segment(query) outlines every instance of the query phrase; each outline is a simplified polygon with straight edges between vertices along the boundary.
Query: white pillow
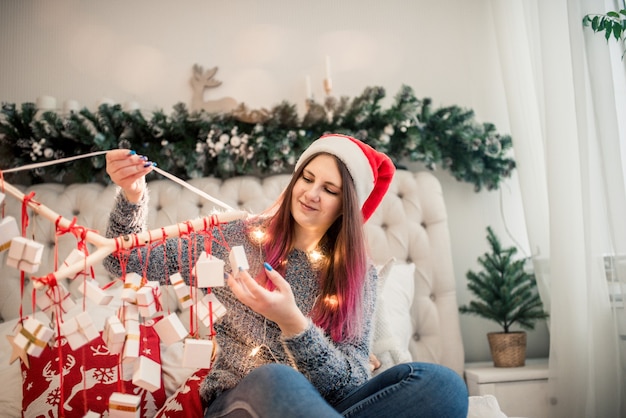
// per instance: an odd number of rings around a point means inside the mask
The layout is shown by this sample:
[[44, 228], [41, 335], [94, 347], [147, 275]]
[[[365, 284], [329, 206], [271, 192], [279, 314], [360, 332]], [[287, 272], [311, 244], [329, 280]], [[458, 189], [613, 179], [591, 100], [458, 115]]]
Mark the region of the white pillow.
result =
[[408, 347], [412, 332], [412, 325], [410, 310], [414, 297], [414, 277], [415, 267], [413, 263], [389, 262], [379, 269], [379, 279], [378, 298], [374, 330], [373, 352], [382, 364], [376, 373], [383, 371], [394, 365], [412, 361]]

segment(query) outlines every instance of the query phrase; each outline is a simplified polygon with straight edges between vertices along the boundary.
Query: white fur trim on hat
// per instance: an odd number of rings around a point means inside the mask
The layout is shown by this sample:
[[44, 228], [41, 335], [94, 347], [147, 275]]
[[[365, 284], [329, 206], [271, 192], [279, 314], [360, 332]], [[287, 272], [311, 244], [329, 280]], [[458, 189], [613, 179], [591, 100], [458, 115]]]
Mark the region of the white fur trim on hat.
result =
[[335, 156], [341, 160], [346, 166], [353, 180], [360, 208], [362, 207], [374, 188], [375, 179], [370, 162], [363, 153], [359, 146], [347, 137], [335, 135], [327, 135], [313, 142], [301, 155], [296, 164], [295, 169], [297, 170], [301, 164], [314, 154], [324, 152]]

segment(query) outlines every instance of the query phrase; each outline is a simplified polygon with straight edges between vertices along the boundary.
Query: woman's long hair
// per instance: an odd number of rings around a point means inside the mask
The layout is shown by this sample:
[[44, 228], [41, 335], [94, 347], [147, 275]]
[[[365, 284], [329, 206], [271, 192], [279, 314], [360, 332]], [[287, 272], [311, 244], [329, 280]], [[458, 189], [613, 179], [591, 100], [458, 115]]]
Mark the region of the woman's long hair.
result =
[[[367, 256], [363, 225], [363, 219], [352, 178], [344, 163], [333, 156], [337, 164], [342, 180], [342, 213], [330, 227], [322, 239], [323, 259], [319, 263], [320, 294], [311, 312], [312, 321], [327, 332], [335, 342], [353, 340], [361, 335], [363, 319], [362, 300], [367, 267]], [[267, 218], [265, 239], [263, 244], [267, 262], [284, 275], [288, 253], [293, 249], [294, 227], [295, 221], [291, 212], [291, 202], [294, 185], [302, 176], [304, 168], [319, 154], [315, 154], [301, 164], [281, 196], [269, 211], [274, 213]], [[272, 282], [268, 280], [269, 288]]]

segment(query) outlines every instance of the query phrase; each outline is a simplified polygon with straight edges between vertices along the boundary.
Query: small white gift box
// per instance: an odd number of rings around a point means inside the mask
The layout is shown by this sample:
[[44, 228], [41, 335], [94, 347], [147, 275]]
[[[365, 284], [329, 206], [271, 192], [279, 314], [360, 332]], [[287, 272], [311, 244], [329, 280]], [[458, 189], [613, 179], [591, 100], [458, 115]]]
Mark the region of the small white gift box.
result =
[[11, 246], [9, 250], [8, 257], [17, 260], [23, 260], [33, 264], [40, 264], [44, 248], [43, 244], [37, 242], [20, 236], [18, 236], [13, 238]]
[[34, 318], [28, 317], [23, 322], [22, 327], [14, 338], [14, 343], [28, 354], [38, 358], [41, 355], [47, 344], [54, 334], [53, 330]]
[[3, 251], [9, 249], [13, 238], [20, 236], [20, 233], [15, 218], [11, 216], [5, 216], [0, 222], [0, 251]]
[[98, 282], [90, 277], [85, 277], [78, 287], [79, 291], [85, 296], [91, 300], [95, 303], [99, 305], [108, 305], [111, 301], [113, 299], [113, 295], [108, 294], [107, 292], [99, 287]]
[[75, 350], [95, 339], [100, 335], [97, 328], [95, 326], [91, 317], [87, 311], [84, 311], [60, 324], [60, 331], [62, 336], [66, 337], [69, 344], [72, 349]]
[[233, 275], [236, 276], [238, 275], [240, 270], [249, 270], [249, 266], [246, 254], [243, 246], [233, 246], [229, 254], [229, 259]]
[[193, 305], [193, 300], [190, 293], [190, 288], [184, 281], [180, 273], [175, 273], [169, 277], [170, 282], [172, 285], [175, 291], [180, 309], [183, 310]]
[[109, 418], [141, 418], [141, 413], [140, 407], [141, 401], [141, 396], [122, 393], [118, 392], [111, 393], [109, 400]]
[[209, 329], [211, 325], [211, 322], [215, 323], [222, 317], [226, 314], [226, 309], [217, 298], [213, 293], [207, 293], [196, 306], [197, 314], [198, 319]]
[[187, 338], [184, 343], [182, 366], [188, 368], [200, 369], [205, 368], [210, 368], [212, 363], [212, 359], [214, 347], [212, 340], [203, 340]]
[[153, 360], [145, 356], [140, 356], [133, 366], [133, 370], [132, 383], [137, 386], [145, 389], [151, 392], [153, 392], [159, 389], [161, 385], [161, 365]]
[[140, 330], [139, 323], [134, 321], [127, 321], [125, 328], [127, 332], [124, 345], [123, 352], [123, 362], [127, 363], [135, 361], [139, 356], [140, 342]]
[[151, 318], [157, 311], [157, 306], [161, 293], [160, 286], [158, 281], [149, 281], [136, 292], [136, 302], [139, 309], [139, 313], [142, 317]]
[[126, 336], [126, 331], [123, 325], [117, 316], [109, 316], [105, 321], [103, 333], [102, 337], [109, 350], [113, 354], [120, 354], [123, 349]]
[[202, 288], [206, 288], [220, 286], [224, 286], [224, 261], [205, 252], [202, 252], [194, 268], [194, 272], [197, 282], [197, 287]]
[[121, 300], [132, 303], [136, 303], [136, 292], [140, 289], [142, 281], [142, 276], [136, 273], [132, 272], [126, 274], [124, 278], [124, 286], [121, 293]]
[[124, 305], [120, 310], [118, 316], [123, 318], [123, 322], [126, 332], [125, 342], [122, 356], [125, 363], [132, 362], [136, 360], [139, 356], [140, 342], [140, 330], [138, 308], [136, 305]]
[[37, 305], [43, 312], [50, 313], [56, 305], [59, 307], [63, 313], [66, 313], [75, 306], [75, 303], [71, 297], [71, 296], [63, 284], [59, 282], [54, 286], [50, 287], [44, 291], [37, 292], [36, 303]]
[[7, 265], [29, 273], [35, 273], [39, 268], [44, 248], [43, 244], [37, 242], [20, 236], [12, 238], [12, 240], [7, 257]]
[[36, 273], [38, 270], [40, 265], [39, 263], [35, 264], [30, 263], [24, 260], [18, 260], [7, 257], [7, 263], [6, 261], [7, 266], [12, 267], [30, 274]]
[[[64, 261], [63, 264], [64, 267], [68, 267], [74, 264], [79, 262], [84, 263], [86, 258], [85, 252], [78, 250], [80, 249], [74, 248], [70, 253]], [[87, 271], [83, 270], [78, 273], [71, 278], [75, 279], [78, 277], [86, 277], [91, 275]]]
[[176, 313], [171, 313], [154, 324], [154, 328], [163, 343], [168, 346], [176, 342], [180, 341], [188, 335], [188, 331]]

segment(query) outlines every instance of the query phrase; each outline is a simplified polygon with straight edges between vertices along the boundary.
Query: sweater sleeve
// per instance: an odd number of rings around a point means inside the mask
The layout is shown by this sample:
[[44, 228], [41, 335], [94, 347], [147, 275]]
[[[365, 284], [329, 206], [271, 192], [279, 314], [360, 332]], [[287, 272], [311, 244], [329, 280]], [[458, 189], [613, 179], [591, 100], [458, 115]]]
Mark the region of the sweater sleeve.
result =
[[368, 272], [363, 301], [363, 333], [356, 341], [333, 342], [325, 332], [310, 321], [307, 329], [298, 335], [288, 338], [283, 337], [282, 342], [287, 353], [298, 370], [306, 376], [320, 392], [331, 404], [338, 402], [358, 386], [362, 384], [372, 376], [369, 365], [369, 352], [372, 324], [372, 320], [376, 295], [374, 291], [377, 278], [375, 269], [372, 265]]
[[[163, 284], [168, 283], [169, 275], [180, 272], [185, 281], [189, 284], [190, 273], [200, 252], [204, 247], [204, 241], [201, 235], [191, 234], [190, 236], [166, 239], [164, 245], [143, 246], [125, 253], [108, 255], [103, 261], [103, 266], [113, 277], [121, 277], [123, 268], [127, 272], [134, 272], [141, 275], [145, 275], [148, 280], [156, 280]], [[149, 196], [147, 188], [140, 201], [136, 203], [129, 202], [120, 190], [117, 195], [114, 207], [110, 215], [107, 227], [106, 236], [110, 238], [140, 233], [146, 230]], [[190, 251], [190, 244], [192, 249], [194, 243], [196, 246], [195, 251]]]

